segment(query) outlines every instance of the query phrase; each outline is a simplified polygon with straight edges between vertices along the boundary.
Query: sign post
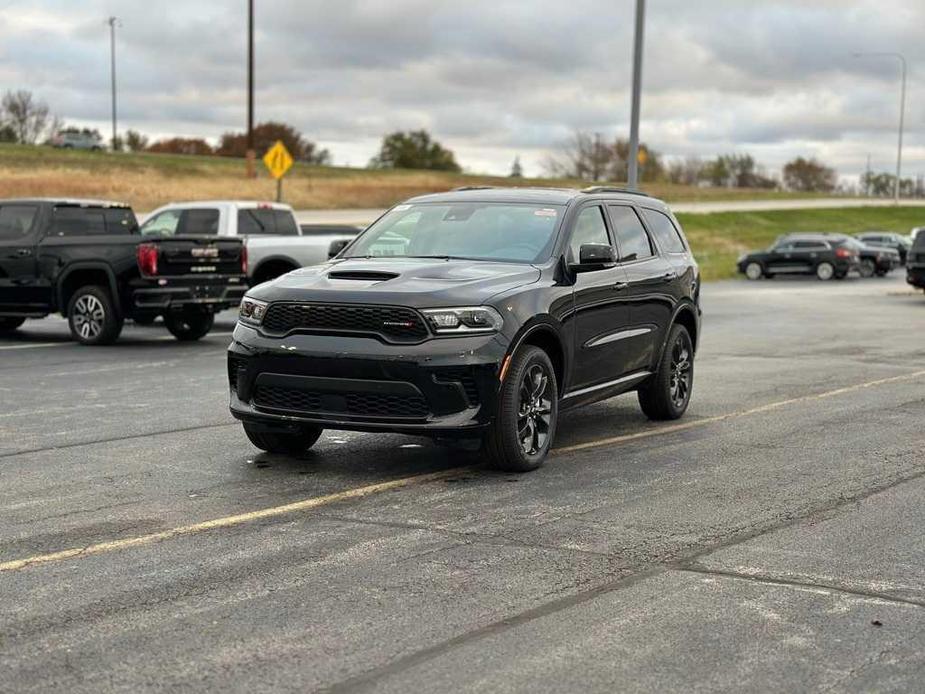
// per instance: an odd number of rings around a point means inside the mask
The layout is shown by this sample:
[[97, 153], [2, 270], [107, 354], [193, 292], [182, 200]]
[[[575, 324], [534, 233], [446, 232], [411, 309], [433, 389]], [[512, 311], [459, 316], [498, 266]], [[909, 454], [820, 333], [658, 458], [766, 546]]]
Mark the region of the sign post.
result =
[[277, 202], [282, 202], [282, 179], [293, 165], [294, 160], [282, 141], [277, 141], [266, 153], [263, 158], [264, 163], [271, 176], [277, 181]]

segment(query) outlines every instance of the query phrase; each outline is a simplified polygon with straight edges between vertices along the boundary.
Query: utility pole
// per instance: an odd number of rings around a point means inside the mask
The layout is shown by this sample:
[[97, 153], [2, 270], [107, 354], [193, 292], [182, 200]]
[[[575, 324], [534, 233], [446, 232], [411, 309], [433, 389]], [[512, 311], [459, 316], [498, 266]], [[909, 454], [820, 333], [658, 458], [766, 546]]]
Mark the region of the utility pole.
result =
[[901, 81], [900, 104], [896, 174], [894, 185], [894, 198], [896, 205], [900, 201], [902, 166], [902, 157], [904, 126], [904, 119], [906, 95], [907, 75], [907, 61], [903, 54], [896, 52], [865, 52], [863, 53], [853, 53], [854, 58], [869, 57], [887, 57], [899, 59], [901, 67]]
[[640, 114], [641, 88], [645, 14], [645, 0], [636, 0], [635, 34], [634, 41], [633, 74], [630, 137], [630, 147], [628, 167], [628, 188], [635, 189], [638, 185], [639, 124]]
[[256, 155], [254, 139], [254, 0], [248, 0], [248, 65], [247, 88], [248, 93], [247, 100], [247, 136], [246, 173], [248, 178], [256, 178], [256, 169], [255, 165]]
[[112, 132], [111, 147], [112, 151], [116, 151], [117, 147], [117, 110], [116, 67], [116, 59], [115, 30], [117, 26], [121, 26], [121, 22], [114, 16], [110, 16], [107, 21], [110, 27], [111, 51], [111, 88], [112, 110]]
[[869, 153], [867, 156], [867, 161], [865, 181], [865, 196], [870, 198], [871, 178], [871, 156]]

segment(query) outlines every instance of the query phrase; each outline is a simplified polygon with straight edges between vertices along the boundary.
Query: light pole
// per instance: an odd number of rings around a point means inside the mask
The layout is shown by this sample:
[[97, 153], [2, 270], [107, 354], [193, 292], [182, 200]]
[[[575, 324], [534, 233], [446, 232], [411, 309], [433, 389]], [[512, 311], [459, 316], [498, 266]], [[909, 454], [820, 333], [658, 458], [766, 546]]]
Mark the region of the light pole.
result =
[[248, 93], [247, 100], [247, 136], [246, 169], [247, 178], [256, 178], [255, 160], [256, 155], [253, 130], [254, 125], [254, 0], [248, 0], [248, 66], [247, 89]]
[[854, 58], [869, 57], [889, 57], [899, 59], [901, 66], [901, 84], [900, 105], [896, 175], [894, 186], [894, 200], [898, 204], [900, 197], [902, 166], [902, 155], [904, 128], [904, 116], [906, 96], [907, 70], [907, 62], [903, 54], [896, 52], [866, 52], [862, 53], [853, 53]]
[[628, 188], [635, 189], [638, 185], [639, 124], [640, 114], [641, 88], [645, 14], [645, 0], [636, 0], [636, 7], [633, 66], [633, 76], [630, 133], [630, 147], [628, 167]]
[[112, 151], [116, 151], [117, 139], [117, 108], [116, 85], [116, 58], [115, 35], [115, 30], [117, 26], [121, 26], [121, 22], [114, 16], [110, 16], [107, 21], [110, 27], [111, 51], [111, 73], [112, 119], [112, 132], [111, 147]]

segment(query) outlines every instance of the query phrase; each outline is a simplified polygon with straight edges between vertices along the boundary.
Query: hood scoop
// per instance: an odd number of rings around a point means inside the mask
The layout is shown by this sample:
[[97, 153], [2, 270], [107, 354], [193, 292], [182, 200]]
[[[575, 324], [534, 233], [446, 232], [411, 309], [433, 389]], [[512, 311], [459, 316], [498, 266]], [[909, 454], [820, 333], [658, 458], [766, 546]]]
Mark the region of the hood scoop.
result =
[[341, 280], [347, 280], [373, 282], [381, 282], [396, 278], [400, 274], [380, 271], [345, 270], [343, 271], [332, 271], [327, 273], [328, 279]]

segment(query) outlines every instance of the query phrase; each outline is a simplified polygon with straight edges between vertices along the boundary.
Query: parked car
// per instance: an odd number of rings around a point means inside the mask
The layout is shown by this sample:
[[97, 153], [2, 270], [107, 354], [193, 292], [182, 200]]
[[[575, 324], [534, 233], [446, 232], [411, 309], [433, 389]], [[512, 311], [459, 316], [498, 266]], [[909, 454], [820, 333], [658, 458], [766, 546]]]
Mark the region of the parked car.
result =
[[767, 250], [743, 254], [737, 261], [737, 270], [751, 280], [773, 277], [777, 275], [814, 274], [821, 280], [844, 279], [850, 271], [859, 268], [860, 255], [858, 247], [845, 245], [828, 234], [818, 233], [796, 233], [782, 236]]
[[925, 289], [925, 233], [921, 233], [916, 236], [912, 247], [909, 252], [906, 265], [907, 277], [907, 282], [915, 288]]
[[277, 203], [245, 201], [175, 202], [157, 209], [147, 217], [141, 227], [142, 234], [147, 237], [182, 235], [237, 237], [245, 239], [249, 260], [249, 282], [254, 286], [301, 267], [314, 265], [328, 261], [334, 242], [352, 239], [357, 233], [304, 234], [297, 223], [292, 208], [288, 205]]
[[321, 266], [299, 270], [248, 291], [227, 357], [232, 411], [256, 448], [279, 453], [300, 453], [315, 444], [323, 429], [396, 432], [433, 437], [480, 440], [485, 458], [501, 469], [526, 472], [541, 465], [554, 442], [559, 412], [634, 390], [644, 413], [652, 419], [676, 419], [686, 412], [692, 393], [695, 350], [700, 330], [699, 270], [679, 225], [665, 204], [648, 196], [607, 188], [585, 190], [519, 189], [462, 190], [413, 198], [389, 211], [352, 242], [336, 259]]
[[246, 253], [241, 240], [181, 236], [145, 239], [140, 233], [133, 210], [124, 204], [103, 201], [51, 199], [25, 199], [21, 200], [0, 200], [0, 333], [16, 330], [27, 318], [41, 318], [56, 312], [67, 318], [73, 338], [84, 344], [108, 344], [118, 339], [125, 318], [144, 320], [163, 314], [168, 330], [180, 340], [197, 340], [210, 331], [215, 311], [238, 306], [246, 290]]
[[908, 251], [911, 245], [909, 238], [892, 232], [869, 231], [854, 235], [857, 239], [866, 245], [870, 246], [885, 247], [894, 249], [899, 254], [901, 264], [905, 264]]
[[75, 131], [62, 131], [51, 138], [49, 142], [53, 147], [65, 149], [74, 149], [98, 151], [103, 150], [103, 141], [101, 136], [97, 132]]
[[902, 265], [901, 258], [898, 251], [890, 247], [882, 246], [867, 245], [855, 238], [846, 235], [833, 237], [833, 243], [840, 243], [844, 246], [851, 246], [857, 249], [859, 258], [858, 271], [861, 277], [868, 278], [875, 276], [884, 276], [894, 269]]
[[362, 230], [355, 226], [350, 225], [328, 224], [300, 224], [300, 228], [303, 236], [309, 236], [328, 242], [328, 259], [333, 258], [355, 238]]
[[911, 229], [909, 237], [910, 244], [913, 243], [920, 233], [925, 232], [925, 226], [919, 226]]

